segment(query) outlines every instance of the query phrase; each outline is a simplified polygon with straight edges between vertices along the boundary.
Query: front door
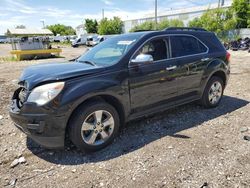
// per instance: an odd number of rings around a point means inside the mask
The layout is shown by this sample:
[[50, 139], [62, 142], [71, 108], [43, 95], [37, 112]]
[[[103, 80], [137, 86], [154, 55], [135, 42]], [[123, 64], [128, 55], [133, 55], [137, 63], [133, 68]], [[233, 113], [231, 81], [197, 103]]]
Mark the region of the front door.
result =
[[153, 39], [141, 47], [137, 52], [132, 59], [141, 54], [147, 54], [153, 56], [153, 62], [149, 63], [136, 64], [131, 62], [129, 65], [129, 75], [130, 94], [131, 108], [133, 112], [138, 112], [146, 110], [155, 107], [164, 103], [172, 98], [177, 97], [177, 78], [176, 80], [177, 72], [177, 64], [173, 61], [169, 60], [170, 57], [169, 52], [169, 37], [159, 38]]

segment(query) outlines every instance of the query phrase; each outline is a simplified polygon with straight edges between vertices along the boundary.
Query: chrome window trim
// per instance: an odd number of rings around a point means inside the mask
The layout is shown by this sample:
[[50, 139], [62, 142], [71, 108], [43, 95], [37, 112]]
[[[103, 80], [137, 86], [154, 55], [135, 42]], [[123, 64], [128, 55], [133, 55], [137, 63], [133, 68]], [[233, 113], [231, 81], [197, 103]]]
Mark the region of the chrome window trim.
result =
[[[173, 58], [173, 57], [165, 59], [154, 61], [155, 62], [159, 62], [171, 60], [176, 59], [187, 57], [190, 57], [198, 55], [207, 54], [208, 54], [209, 50], [209, 49], [200, 39], [193, 35], [189, 34], [166, 34], [162, 35], [159, 35], [151, 37], [142, 43], [135, 52], [134, 52], [129, 61], [129, 66], [131, 63], [131, 61], [134, 56], [145, 44], [151, 40], [156, 39], [154, 38], [169, 37], [170, 45], [170, 50], [171, 50], [171, 40], [170, 36], [185, 36], [192, 37], [198, 40], [207, 50], [206, 52], [205, 52], [194, 54], [184, 56], [176, 57]], [[171, 53], [171, 57], [172, 55], [172, 51], [169, 52]]]

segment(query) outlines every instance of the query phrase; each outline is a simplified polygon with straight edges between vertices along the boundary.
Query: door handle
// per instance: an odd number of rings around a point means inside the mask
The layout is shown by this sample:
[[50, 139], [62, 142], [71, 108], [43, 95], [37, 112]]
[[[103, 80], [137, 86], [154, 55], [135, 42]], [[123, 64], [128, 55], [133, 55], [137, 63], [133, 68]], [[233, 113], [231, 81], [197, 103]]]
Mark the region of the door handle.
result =
[[202, 58], [201, 61], [204, 61], [202, 62], [210, 60], [210, 58]]
[[167, 67], [166, 70], [169, 71], [173, 70], [177, 68], [176, 64], [175, 66]]

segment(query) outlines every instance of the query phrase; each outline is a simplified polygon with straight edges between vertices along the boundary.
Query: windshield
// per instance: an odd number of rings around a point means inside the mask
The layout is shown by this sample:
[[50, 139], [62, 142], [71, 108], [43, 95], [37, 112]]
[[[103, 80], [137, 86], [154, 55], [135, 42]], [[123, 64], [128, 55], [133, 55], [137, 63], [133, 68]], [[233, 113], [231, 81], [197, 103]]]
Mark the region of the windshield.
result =
[[91, 62], [97, 65], [98, 66], [109, 66], [114, 64], [118, 62], [125, 54], [135, 43], [141, 35], [137, 34], [132, 34], [128, 35], [122, 35], [108, 39], [93, 48], [79, 58], [78, 57], [77, 61], [82, 62], [87, 62], [85, 61]]

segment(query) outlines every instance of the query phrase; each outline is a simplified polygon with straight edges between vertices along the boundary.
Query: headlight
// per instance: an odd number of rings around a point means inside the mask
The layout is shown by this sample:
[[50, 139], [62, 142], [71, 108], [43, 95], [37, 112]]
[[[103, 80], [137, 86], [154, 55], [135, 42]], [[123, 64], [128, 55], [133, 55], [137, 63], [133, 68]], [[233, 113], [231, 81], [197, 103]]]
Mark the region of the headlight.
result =
[[43, 105], [54, 99], [62, 90], [64, 87], [64, 82], [55, 82], [57, 83], [44, 84], [46, 85], [39, 86], [33, 89], [30, 94], [27, 100], [27, 102], [33, 102], [41, 106], [42, 105]]

